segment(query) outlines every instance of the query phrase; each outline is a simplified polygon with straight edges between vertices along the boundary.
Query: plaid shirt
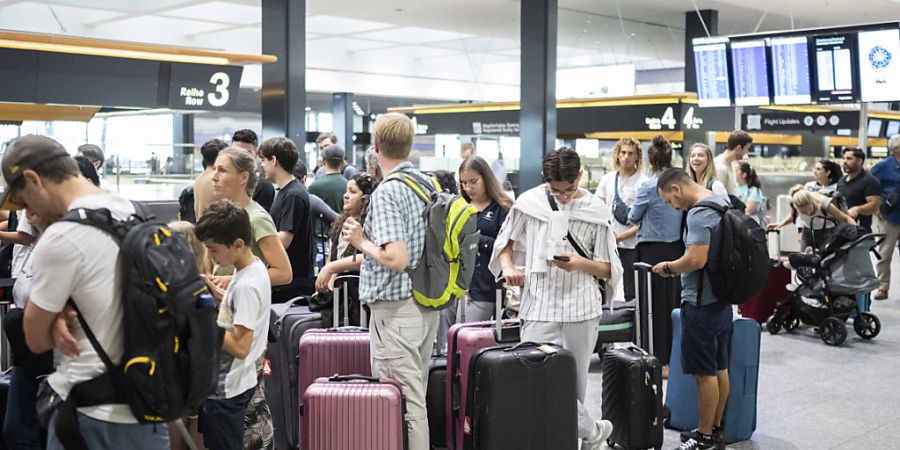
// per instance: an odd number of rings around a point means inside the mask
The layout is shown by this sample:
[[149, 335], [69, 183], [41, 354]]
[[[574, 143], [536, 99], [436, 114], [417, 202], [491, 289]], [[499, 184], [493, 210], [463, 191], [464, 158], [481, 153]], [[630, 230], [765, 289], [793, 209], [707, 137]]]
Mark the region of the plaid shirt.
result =
[[[369, 204], [369, 210], [364, 227], [365, 234], [374, 244], [380, 247], [390, 242], [403, 241], [407, 244], [409, 268], [418, 266], [424, 247], [426, 226], [423, 214], [425, 204], [410, 187], [401, 181], [381, 182], [372, 195]], [[380, 265], [369, 257], [365, 255], [360, 272], [360, 300], [366, 303], [381, 301], [401, 301], [412, 297], [412, 284], [407, 272], [398, 273]], [[409, 162], [404, 162], [396, 167], [391, 173], [402, 171], [425, 177]]]

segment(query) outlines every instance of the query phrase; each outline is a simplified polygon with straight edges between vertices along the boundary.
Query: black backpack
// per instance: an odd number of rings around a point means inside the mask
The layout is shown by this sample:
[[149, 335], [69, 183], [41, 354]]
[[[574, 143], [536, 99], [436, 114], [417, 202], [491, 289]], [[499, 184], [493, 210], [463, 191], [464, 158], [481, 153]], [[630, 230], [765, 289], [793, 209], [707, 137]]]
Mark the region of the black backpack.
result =
[[721, 217], [721, 240], [719, 248], [719, 261], [716, 267], [705, 266], [701, 271], [698, 292], [698, 304], [702, 304], [701, 300], [704, 274], [708, 273], [713, 293], [720, 303], [742, 304], [761, 293], [766, 283], [770, 268], [766, 232], [753, 218], [733, 206], [727, 207], [711, 201], [701, 201], [692, 208], [709, 208], [719, 213]]
[[[222, 335], [216, 323], [217, 314], [214, 303], [198, 273], [191, 248], [186, 239], [146, 213], [141, 205], [134, 204], [138, 212], [125, 221], [115, 220], [108, 209], [75, 209], [66, 214], [62, 220], [99, 228], [112, 236], [120, 244], [118, 277], [123, 305], [124, 351], [120, 365], [114, 365], [79, 312], [78, 319], [87, 337], [108, 370], [104, 374], [74, 386], [66, 402], [61, 405], [56, 423], [58, 436], [67, 435], [70, 440], [78, 438], [76, 407], [113, 403], [127, 403], [135, 417], [142, 424], [172, 421], [198, 410], [216, 386]], [[66, 434], [66, 426], [71, 434], [73, 422], [75, 436]], [[70, 448], [77, 448], [79, 442], [75, 440]]]

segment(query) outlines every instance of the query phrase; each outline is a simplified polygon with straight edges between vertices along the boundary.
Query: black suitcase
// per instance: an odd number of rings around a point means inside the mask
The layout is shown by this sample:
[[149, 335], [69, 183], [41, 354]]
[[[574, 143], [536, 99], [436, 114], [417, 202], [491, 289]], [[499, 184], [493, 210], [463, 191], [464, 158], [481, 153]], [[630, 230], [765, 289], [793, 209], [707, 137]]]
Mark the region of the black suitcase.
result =
[[479, 450], [576, 450], [578, 446], [576, 367], [574, 356], [566, 350], [554, 345], [525, 342], [512, 347], [493, 347], [484, 349], [475, 355], [470, 367], [465, 424], [464, 450]]
[[615, 427], [607, 442], [612, 446], [623, 448], [627, 450], [653, 448], [660, 449], [663, 443], [663, 398], [661, 364], [656, 358], [638, 347], [632, 347], [621, 349], [612, 349], [607, 352], [603, 361], [602, 394], [602, 418], [612, 422]]
[[446, 388], [447, 366], [446, 355], [432, 356], [426, 393], [426, 405], [429, 428], [431, 450], [437, 450], [446, 449]]
[[302, 297], [286, 303], [271, 305], [270, 322], [267, 350], [265, 355], [270, 364], [271, 375], [265, 378], [265, 397], [271, 411], [276, 450], [293, 450], [299, 446], [299, 413], [298, 409], [299, 395], [297, 391], [298, 363], [298, 346], [300, 338], [308, 329], [323, 328], [320, 314], [310, 312], [307, 306], [294, 306], [302, 300]]
[[635, 324], [635, 300], [626, 302], [620, 301], [611, 301], [608, 305], [603, 307], [600, 322], [598, 326], [598, 338], [596, 343], [594, 352], [602, 358], [606, 344], [634, 342], [635, 338], [634, 332]]

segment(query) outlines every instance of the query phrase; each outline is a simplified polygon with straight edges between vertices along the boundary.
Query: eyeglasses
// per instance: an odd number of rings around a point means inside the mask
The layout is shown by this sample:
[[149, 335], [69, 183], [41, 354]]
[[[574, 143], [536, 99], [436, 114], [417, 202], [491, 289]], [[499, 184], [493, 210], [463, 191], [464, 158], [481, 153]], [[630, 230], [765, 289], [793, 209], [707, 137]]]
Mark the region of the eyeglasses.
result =
[[471, 181], [460, 181], [459, 186], [463, 189], [465, 189], [469, 187], [475, 187], [481, 184], [482, 181], [483, 180], [479, 178]]
[[566, 198], [570, 198], [575, 195], [578, 191], [578, 185], [573, 185], [572, 187], [567, 189], [563, 191], [558, 191], [548, 186], [548, 188], [550, 195], [556, 198], [564, 197]]

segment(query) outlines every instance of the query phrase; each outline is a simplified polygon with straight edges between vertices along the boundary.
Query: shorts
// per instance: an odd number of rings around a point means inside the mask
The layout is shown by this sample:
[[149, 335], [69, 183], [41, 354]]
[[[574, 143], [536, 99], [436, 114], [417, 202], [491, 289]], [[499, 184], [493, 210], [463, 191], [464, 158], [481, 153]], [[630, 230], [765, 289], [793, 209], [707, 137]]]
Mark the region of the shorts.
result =
[[256, 389], [256, 386], [230, 399], [206, 399], [199, 412], [199, 430], [203, 435], [204, 446], [211, 450], [241, 450], [243, 446], [244, 418], [246, 408]]
[[681, 315], [681, 357], [684, 374], [714, 376], [720, 371], [727, 369], [728, 365], [730, 340], [731, 338], [733, 313], [731, 304], [716, 303], [699, 307], [686, 302], [682, 304]]

